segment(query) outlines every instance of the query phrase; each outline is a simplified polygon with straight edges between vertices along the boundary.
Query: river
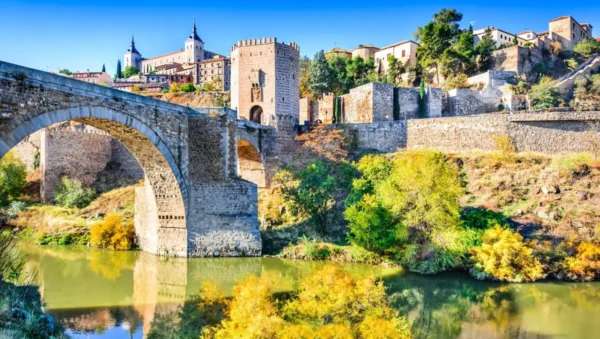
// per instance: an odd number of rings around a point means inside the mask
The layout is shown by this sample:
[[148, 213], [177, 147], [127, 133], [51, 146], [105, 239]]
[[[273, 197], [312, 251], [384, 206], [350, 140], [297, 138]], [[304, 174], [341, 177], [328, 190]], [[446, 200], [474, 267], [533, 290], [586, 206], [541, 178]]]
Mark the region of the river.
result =
[[[229, 295], [235, 283], [249, 274], [269, 277], [280, 292], [293, 290], [299, 277], [327, 263], [293, 261], [274, 258], [232, 258], [190, 259], [178, 258], [162, 259], [140, 251], [118, 252], [82, 247], [43, 247], [23, 243], [21, 250], [28, 256], [27, 271], [36, 273], [35, 277], [46, 305], [45, 310], [61, 322], [72, 338], [143, 338], [155, 317], [175, 311], [197, 293], [202, 282], [209, 280], [217, 283]], [[598, 338], [600, 325], [600, 282], [580, 284], [551, 281], [531, 284], [503, 284], [477, 281], [464, 274], [445, 274], [433, 276], [424, 276], [408, 273], [398, 268], [388, 268], [358, 264], [338, 264], [357, 274], [374, 274], [383, 279], [395, 307], [412, 322], [412, 331], [417, 338]]]

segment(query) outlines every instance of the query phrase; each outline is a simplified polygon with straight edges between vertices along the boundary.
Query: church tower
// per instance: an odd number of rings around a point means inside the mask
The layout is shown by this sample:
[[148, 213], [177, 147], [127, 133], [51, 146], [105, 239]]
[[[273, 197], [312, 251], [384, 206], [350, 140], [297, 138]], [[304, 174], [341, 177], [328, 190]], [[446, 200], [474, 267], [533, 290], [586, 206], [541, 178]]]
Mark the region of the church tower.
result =
[[132, 36], [131, 45], [124, 55], [124, 68], [127, 68], [129, 66], [133, 66], [137, 67], [140, 71], [143, 71], [139, 68], [141, 67], [141, 62], [142, 58], [141, 53], [138, 52], [135, 46], [134, 38], [132, 34]]
[[185, 42], [185, 58], [184, 63], [194, 63], [199, 62], [204, 60], [204, 43], [198, 35], [196, 25], [194, 21], [192, 34], [189, 37]]

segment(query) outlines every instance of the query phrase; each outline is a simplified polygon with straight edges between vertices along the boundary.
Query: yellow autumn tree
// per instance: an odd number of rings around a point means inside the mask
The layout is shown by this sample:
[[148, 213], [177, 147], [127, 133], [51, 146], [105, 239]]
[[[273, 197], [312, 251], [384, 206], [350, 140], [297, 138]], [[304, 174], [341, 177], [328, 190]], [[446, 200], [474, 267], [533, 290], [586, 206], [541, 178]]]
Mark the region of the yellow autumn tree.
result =
[[525, 282], [538, 280], [544, 277], [543, 267], [539, 260], [533, 255], [533, 250], [523, 241], [523, 237], [519, 234], [511, 230], [503, 228], [497, 225], [485, 231], [482, 237], [482, 245], [472, 248], [472, 256], [474, 263], [471, 274], [478, 279], [489, 279], [501, 281], [516, 282]]

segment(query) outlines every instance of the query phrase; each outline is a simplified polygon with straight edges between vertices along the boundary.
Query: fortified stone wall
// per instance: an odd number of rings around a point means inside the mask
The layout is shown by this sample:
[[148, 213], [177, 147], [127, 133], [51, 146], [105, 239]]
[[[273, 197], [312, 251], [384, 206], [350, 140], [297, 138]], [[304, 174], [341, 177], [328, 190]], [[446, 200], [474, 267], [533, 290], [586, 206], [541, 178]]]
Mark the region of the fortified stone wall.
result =
[[41, 131], [33, 134], [27, 137], [13, 148], [11, 152], [24, 163], [26, 167], [28, 172], [34, 171], [35, 155], [40, 149], [41, 145]]
[[496, 93], [497, 91], [490, 89], [481, 91], [466, 89], [455, 89], [448, 91], [447, 98], [448, 112], [449, 116], [460, 116], [494, 112], [498, 111], [498, 105], [502, 103], [502, 93]]
[[499, 71], [513, 71], [519, 76], [524, 76], [529, 81], [535, 81], [539, 73], [536, 69], [537, 65], [544, 64], [548, 73], [552, 75], [558, 76], [564, 73], [564, 62], [546, 49], [535, 47], [528, 48], [519, 46], [512, 46], [493, 52], [492, 63], [491, 69]]
[[536, 152], [548, 154], [584, 152], [590, 152], [598, 139], [600, 131], [596, 130], [594, 138], [590, 132], [596, 129], [595, 125], [600, 121], [600, 112], [583, 112], [555, 113], [497, 114], [490, 114], [474, 116], [433, 119], [413, 120], [408, 121], [408, 129], [407, 148], [431, 148], [449, 151], [465, 151], [478, 150], [489, 151], [496, 150], [495, 138], [499, 136], [509, 136], [516, 150], [520, 152]]
[[378, 122], [366, 124], [350, 124], [344, 125], [345, 132], [352, 138], [352, 141], [359, 150], [373, 150], [381, 152], [393, 152], [400, 148], [405, 147], [407, 140], [407, 120], [401, 121], [392, 121]]
[[41, 132], [41, 141], [42, 145], [40, 153], [41, 182], [42, 188], [41, 194], [43, 201], [51, 201], [54, 196], [54, 192], [62, 176], [66, 176], [72, 179], [77, 179], [85, 186], [90, 186], [96, 180], [97, 176], [111, 159], [112, 147], [111, 143], [112, 137], [106, 133], [97, 130], [95, 131], [89, 130], [83, 133], [74, 132], [62, 130], [46, 129]]

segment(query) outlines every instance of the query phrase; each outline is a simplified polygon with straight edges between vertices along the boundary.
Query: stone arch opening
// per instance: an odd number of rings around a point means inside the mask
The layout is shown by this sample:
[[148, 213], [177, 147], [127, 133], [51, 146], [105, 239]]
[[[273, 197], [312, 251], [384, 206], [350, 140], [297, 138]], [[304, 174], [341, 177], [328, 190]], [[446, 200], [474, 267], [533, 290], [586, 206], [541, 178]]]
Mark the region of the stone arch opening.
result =
[[136, 189], [135, 214], [135, 224], [136, 234], [140, 247], [150, 253], [184, 256], [188, 254], [187, 232], [186, 225], [187, 211], [186, 207], [187, 185], [176, 159], [181, 155], [173, 154], [165, 142], [161, 131], [156, 131], [134, 116], [102, 107], [92, 107], [84, 109], [76, 107], [47, 112], [25, 114], [5, 125], [0, 131], [0, 158], [29, 135], [58, 123], [73, 121], [94, 127], [107, 133], [119, 141], [130, 151], [144, 171], [145, 185]]
[[259, 189], [266, 188], [265, 168], [260, 154], [255, 146], [250, 141], [241, 139], [237, 142], [238, 158], [238, 175], [243, 179], [256, 184]]
[[262, 118], [263, 110], [261, 106], [257, 105], [256, 105], [252, 107], [250, 111], [250, 121], [260, 124], [262, 123]]

